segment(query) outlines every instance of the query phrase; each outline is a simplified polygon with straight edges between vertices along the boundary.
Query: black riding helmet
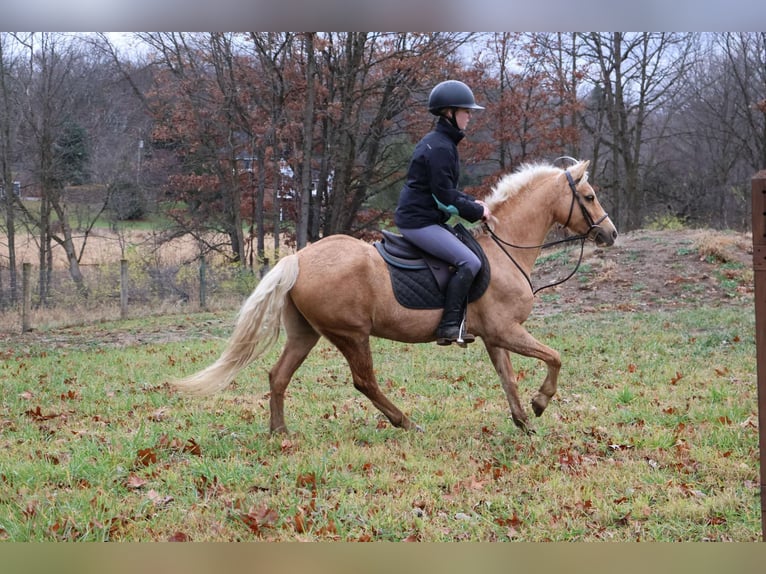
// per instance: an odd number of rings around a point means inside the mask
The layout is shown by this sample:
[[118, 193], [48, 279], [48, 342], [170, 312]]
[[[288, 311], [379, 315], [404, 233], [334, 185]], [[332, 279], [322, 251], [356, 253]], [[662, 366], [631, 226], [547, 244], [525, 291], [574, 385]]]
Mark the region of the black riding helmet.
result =
[[429, 96], [428, 105], [429, 112], [435, 115], [439, 115], [439, 111], [444, 108], [459, 108], [483, 110], [484, 107], [477, 105], [472, 91], [465, 83], [455, 80], [447, 80], [436, 85], [432, 90]]

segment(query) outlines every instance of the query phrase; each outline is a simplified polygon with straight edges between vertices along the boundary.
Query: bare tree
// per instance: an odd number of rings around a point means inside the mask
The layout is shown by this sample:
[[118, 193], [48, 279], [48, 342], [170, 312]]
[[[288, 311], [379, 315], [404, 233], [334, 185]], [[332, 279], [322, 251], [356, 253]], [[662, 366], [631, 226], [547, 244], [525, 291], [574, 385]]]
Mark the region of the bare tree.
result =
[[80, 268], [79, 259], [82, 249], [78, 252], [75, 245], [65, 188], [71, 181], [70, 160], [67, 155], [66, 133], [76, 116], [79, 96], [87, 89], [85, 60], [81, 45], [73, 38], [52, 32], [29, 36], [22, 41], [30, 51], [29, 66], [19, 76], [24, 88], [22, 109], [23, 119], [21, 139], [24, 143], [26, 156], [31, 161], [29, 168], [40, 191], [40, 211], [36, 213], [24, 208], [25, 215], [32, 221], [39, 232], [40, 299], [45, 303], [51, 286], [52, 250], [54, 242], [62, 247], [67, 259], [69, 273], [81, 295], [87, 296], [88, 290]]
[[[14, 175], [13, 162], [15, 154], [15, 147], [14, 143], [18, 129], [19, 115], [13, 91], [14, 68], [19, 65], [20, 57], [16, 49], [20, 45], [8, 34], [0, 32], [0, 200], [3, 208], [8, 258], [9, 280], [9, 304], [14, 305], [18, 297], [18, 273], [16, 249], [16, 198], [14, 186]], [[0, 282], [0, 305], [4, 304], [2, 293], [2, 282]]]
[[296, 232], [296, 243], [298, 249], [305, 247], [308, 241], [308, 236], [312, 190], [312, 153], [314, 141], [315, 95], [316, 91], [315, 84], [315, 51], [314, 46], [316, 33], [310, 32], [303, 35], [305, 65], [306, 93], [303, 126], [303, 138], [299, 201], [300, 202]]
[[485, 85], [486, 98], [491, 104], [491, 113], [479, 118], [479, 122], [487, 122], [492, 141], [496, 143], [495, 155], [500, 172], [504, 172], [526, 161], [548, 156], [552, 153], [561, 155], [563, 148], [571, 148], [577, 140], [578, 131], [574, 117], [579, 104], [576, 95], [576, 76], [565, 67], [565, 59], [572, 62], [576, 59], [566, 56], [562, 35], [506, 33], [485, 34], [486, 40], [479, 55], [477, 65], [484, 69], [485, 81], [477, 80], [477, 86]]
[[670, 212], [676, 217], [719, 227], [748, 227], [749, 182], [752, 173], [766, 166], [766, 58], [765, 34], [760, 33], [710, 33], [700, 35], [698, 47], [699, 53], [684, 91], [668, 112], [670, 125], [675, 137], [658, 151], [669, 165], [662, 171], [668, 181], [657, 187], [657, 192]]
[[737, 138], [740, 144], [740, 150], [752, 171], [766, 167], [766, 32], [754, 33], [723, 33], [716, 36], [716, 41], [724, 55], [726, 63], [725, 69], [726, 77], [736, 91], [737, 96], [733, 111], [732, 121], [728, 126], [732, 137]]
[[[642, 224], [643, 175], [647, 170], [644, 153], [647, 142], [646, 124], [650, 117], [667, 104], [683, 86], [690, 63], [690, 35], [675, 33], [641, 33], [629, 34], [615, 32], [611, 33], [590, 33], [581, 35], [586, 48], [581, 54], [592, 66], [591, 81], [599, 96], [596, 119], [585, 120], [583, 125], [609, 152], [600, 181], [613, 190], [611, 196], [613, 207], [612, 216], [620, 229], [631, 230]], [[596, 131], [602, 113], [607, 129]]]
[[402, 144], [422, 135], [424, 100], [435, 82], [442, 79], [445, 71], [455, 69], [449, 60], [470, 37], [464, 34], [361, 33], [324, 34], [321, 51], [323, 98], [321, 102], [324, 115], [321, 148], [328, 158], [328, 168], [332, 175], [332, 193], [327, 193], [323, 225], [324, 236], [335, 233], [355, 233], [373, 221], [358, 222], [360, 211], [367, 201], [383, 190], [400, 182], [406, 163], [398, 152]]
[[165, 150], [157, 155], [171, 156], [177, 161], [175, 172], [168, 173], [165, 187], [174, 198], [187, 204], [187, 209], [170, 211], [178, 226], [177, 234], [191, 233], [206, 249], [221, 250], [224, 246], [210, 240], [207, 231], [223, 232], [228, 238], [228, 246], [232, 259], [245, 266], [243, 227], [241, 209], [243, 180], [238, 175], [238, 159], [248, 139], [242, 131], [242, 112], [239, 106], [236, 55], [231, 35], [218, 33], [198, 34], [169, 32], [138, 34], [141, 40], [149, 50], [154, 69], [152, 90], [142, 95], [154, 121], [150, 140], [156, 150]]

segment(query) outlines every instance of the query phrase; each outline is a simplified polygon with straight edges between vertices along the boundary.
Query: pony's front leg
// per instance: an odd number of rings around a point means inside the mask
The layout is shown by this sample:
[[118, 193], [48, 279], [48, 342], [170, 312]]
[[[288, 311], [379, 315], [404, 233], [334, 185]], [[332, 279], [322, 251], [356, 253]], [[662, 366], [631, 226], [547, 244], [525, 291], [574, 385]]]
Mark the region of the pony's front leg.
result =
[[547, 372], [545, 380], [532, 400], [532, 407], [536, 416], [540, 417], [548, 405], [550, 400], [556, 394], [558, 376], [561, 366], [560, 354], [555, 350], [539, 342], [518, 323], [509, 332], [504, 334], [503, 341], [500, 346], [512, 352], [525, 356], [536, 358], [546, 363], [547, 367]]
[[534, 432], [528, 425], [528, 418], [521, 405], [519, 397], [516, 378], [509, 354], [507, 350], [501, 347], [491, 345], [485, 341], [485, 346], [496, 371], [500, 377], [501, 383], [510, 407], [512, 418], [517, 427], [523, 430], [526, 434], [530, 434]]
[[514, 330], [510, 350], [521, 355], [536, 358], [547, 364], [547, 371], [545, 380], [532, 400], [532, 409], [537, 417], [541, 416], [547, 407], [550, 400], [556, 393], [558, 377], [561, 366], [560, 354], [555, 350], [539, 342], [520, 325]]

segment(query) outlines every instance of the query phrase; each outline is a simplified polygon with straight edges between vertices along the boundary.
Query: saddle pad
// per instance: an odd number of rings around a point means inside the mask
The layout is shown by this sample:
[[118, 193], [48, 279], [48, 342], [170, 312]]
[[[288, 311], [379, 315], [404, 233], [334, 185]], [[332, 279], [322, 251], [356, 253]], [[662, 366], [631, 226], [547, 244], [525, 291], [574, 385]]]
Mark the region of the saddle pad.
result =
[[[413, 309], [436, 309], [444, 307], [444, 295], [440, 290], [437, 282], [429, 268], [411, 269], [404, 269], [387, 263], [394, 293], [398, 303], [405, 307]], [[490, 267], [482, 248], [468, 230], [459, 224], [455, 226], [456, 235], [482, 260], [482, 267], [471, 287], [468, 298], [470, 303], [482, 296], [488, 287], [490, 279]]]
[[405, 307], [413, 309], [433, 309], [444, 308], [444, 296], [440, 291], [430, 268], [410, 270], [398, 268], [388, 264], [389, 271], [395, 296], [399, 304]]

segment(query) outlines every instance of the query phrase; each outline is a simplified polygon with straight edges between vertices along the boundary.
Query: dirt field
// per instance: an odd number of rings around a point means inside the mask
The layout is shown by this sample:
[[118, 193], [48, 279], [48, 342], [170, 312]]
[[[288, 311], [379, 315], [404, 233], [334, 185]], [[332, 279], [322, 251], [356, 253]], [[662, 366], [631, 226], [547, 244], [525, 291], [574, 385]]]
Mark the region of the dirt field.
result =
[[[586, 246], [581, 268], [573, 278], [560, 286], [540, 291], [534, 313], [543, 314], [566, 311], [577, 312], [593, 312], [603, 310], [635, 311], [678, 308], [688, 306], [740, 305], [748, 312], [752, 311], [753, 282], [752, 263], [752, 238], [750, 234], [704, 230], [668, 230], [656, 231], [640, 230], [620, 236], [614, 246], [604, 249]], [[542, 263], [533, 275], [533, 283], [536, 288], [565, 276], [574, 268], [579, 252], [579, 246], [569, 248], [568, 262], [545, 263], [546, 251], [538, 261]]]
[[[86, 240], [81, 233], [74, 233], [75, 246], [79, 254], [85, 241], [85, 248], [81, 262], [82, 266], [113, 264], [119, 261], [129, 251], [139, 250], [147, 254], [151, 253], [169, 263], [176, 263], [194, 259], [200, 251], [192, 238], [183, 238], [164, 244], [159, 235], [148, 231], [130, 231], [121, 236], [105, 229], [93, 230]], [[17, 244], [17, 258], [20, 263], [29, 262], [36, 266], [39, 256], [37, 238], [30, 236], [18, 236], [16, 240]], [[54, 244], [54, 268], [65, 270], [68, 266], [64, 250], [60, 245]], [[7, 238], [0, 233], [0, 246], [2, 256], [7, 257]]]

